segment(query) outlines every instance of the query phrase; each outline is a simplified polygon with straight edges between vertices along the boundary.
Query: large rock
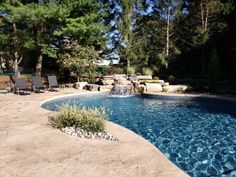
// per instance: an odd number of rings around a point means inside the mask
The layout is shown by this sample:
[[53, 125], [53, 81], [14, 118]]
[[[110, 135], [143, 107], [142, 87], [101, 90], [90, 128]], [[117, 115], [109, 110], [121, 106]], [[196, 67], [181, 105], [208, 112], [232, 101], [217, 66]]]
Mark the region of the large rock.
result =
[[83, 88], [89, 83], [85, 82], [76, 82], [74, 85], [75, 88], [81, 90], [85, 89]]
[[113, 80], [114, 79], [113, 75], [105, 75], [107, 76], [103, 76], [103, 80]]
[[155, 84], [156, 83], [164, 84], [166, 82], [163, 80], [155, 80]]
[[143, 75], [139, 76], [136, 76], [138, 80], [152, 80], [152, 76], [151, 75], [145, 76], [147, 75]]
[[131, 81], [127, 80], [119, 80], [115, 83], [119, 84], [124, 85], [133, 85]]
[[163, 90], [161, 84], [153, 83], [146, 83], [146, 91], [149, 92], [162, 92]]
[[106, 92], [108, 92], [112, 90], [113, 86], [111, 85], [103, 85], [99, 87], [99, 91]]
[[163, 87], [163, 91], [169, 93], [180, 93], [185, 91], [188, 87], [187, 85], [168, 85]]
[[101, 81], [103, 85], [111, 85], [115, 82], [114, 81], [113, 79], [106, 79]]
[[160, 83], [158, 84], [164, 85], [165, 81], [164, 83], [164, 80], [149, 80], [139, 79], [140, 84], [141, 82], [150, 83]]
[[133, 81], [138, 81], [138, 80], [137, 76], [130, 76], [129, 75], [128, 80]]
[[[146, 86], [141, 84], [137, 86], [137, 89], [138, 93], [144, 93], [146, 90]], [[136, 87], [135, 90], [136, 92]]]
[[126, 80], [127, 78], [128, 77], [124, 74], [114, 74], [113, 76], [115, 80]]
[[93, 91], [99, 91], [100, 87], [100, 85], [94, 84], [87, 84], [85, 87], [86, 90]]

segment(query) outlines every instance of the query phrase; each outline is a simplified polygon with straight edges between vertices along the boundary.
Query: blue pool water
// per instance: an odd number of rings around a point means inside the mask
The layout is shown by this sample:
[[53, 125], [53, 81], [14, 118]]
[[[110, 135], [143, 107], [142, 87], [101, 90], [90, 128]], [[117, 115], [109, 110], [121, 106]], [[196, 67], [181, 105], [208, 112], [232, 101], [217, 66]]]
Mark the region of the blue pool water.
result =
[[136, 96], [124, 98], [119, 98], [111, 97], [106, 94], [98, 94], [96, 95], [71, 97], [50, 101], [42, 105], [44, 108], [55, 111], [63, 104], [67, 103], [80, 105], [91, 107], [106, 107], [113, 113], [109, 116], [109, 120], [128, 128], [148, 140], [157, 147], [174, 163], [193, 177], [236, 177], [236, 102], [231, 102], [198, 98], [161, 97], [153, 96]]

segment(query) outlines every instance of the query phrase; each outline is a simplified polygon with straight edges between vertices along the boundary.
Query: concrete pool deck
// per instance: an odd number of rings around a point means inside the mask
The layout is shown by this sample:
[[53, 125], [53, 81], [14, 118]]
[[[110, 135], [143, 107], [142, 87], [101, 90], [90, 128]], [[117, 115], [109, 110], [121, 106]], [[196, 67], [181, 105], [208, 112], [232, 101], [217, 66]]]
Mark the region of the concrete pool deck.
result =
[[74, 89], [65, 89], [58, 92], [49, 92], [38, 94], [34, 94], [23, 96], [12, 94], [0, 95], [0, 177], [12, 177], [16, 176], [21, 177], [69, 177], [73, 176], [86, 177], [127, 177], [187, 177], [188, 175], [178, 168], [170, 161], [156, 148], [146, 140], [127, 129], [111, 122], [107, 122], [106, 130], [120, 140], [116, 142], [112, 142], [103, 140], [92, 140], [76, 138], [63, 133], [57, 129], [51, 128], [48, 124], [48, 116], [53, 113], [40, 107], [40, 104], [44, 101], [56, 97], [84, 93]]

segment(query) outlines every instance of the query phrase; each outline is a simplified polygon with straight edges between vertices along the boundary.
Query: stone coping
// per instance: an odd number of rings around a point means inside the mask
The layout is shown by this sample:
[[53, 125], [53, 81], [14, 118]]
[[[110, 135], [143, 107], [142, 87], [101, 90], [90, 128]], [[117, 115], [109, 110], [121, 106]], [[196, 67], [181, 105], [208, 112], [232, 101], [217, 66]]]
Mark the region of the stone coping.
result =
[[180, 97], [195, 98], [204, 98], [215, 99], [229, 101], [236, 101], [236, 96], [232, 95], [218, 95], [203, 93], [168, 93], [160, 92], [156, 93], [147, 92], [143, 93], [143, 95], [158, 96], [176, 97]]
[[120, 140], [116, 142], [111, 142], [103, 140], [99, 140], [79, 139], [65, 134], [57, 129], [51, 128], [48, 124], [48, 115], [54, 114], [50, 111], [43, 109], [40, 105], [45, 102], [53, 99], [90, 93], [92, 92], [78, 92], [78, 90], [70, 88], [55, 92], [49, 92], [38, 94], [32, 93], [31, 95], [21, 96], [13, 94], [7, 94], [0, 97], [0, 155], [1, 159], [0, 164], [0, 176], [8, 177], [13, 176], [29, 177], [30, 176], [38, 177], [45, 176], [77, 176], [81, 177], [86, 176], [95, 176], [99, 177], [107, 176], [126, 177], [124, 176], [153, 177], [184, 177], [189, 176], [177, 167], [169, 160], [153, 145], [143, 138], [131, 131], [123, 127], [108, 121], [106, 123], [106, 131], [110, 133]]

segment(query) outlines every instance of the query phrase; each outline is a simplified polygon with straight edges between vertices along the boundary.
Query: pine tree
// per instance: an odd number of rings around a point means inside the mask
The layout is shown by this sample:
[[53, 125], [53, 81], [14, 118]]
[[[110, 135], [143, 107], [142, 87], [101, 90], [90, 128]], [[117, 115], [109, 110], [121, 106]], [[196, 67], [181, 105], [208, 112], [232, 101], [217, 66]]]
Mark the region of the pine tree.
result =
[[190, 2], [190, 8], [189, 21], [188, 19], [187, 23], [191, 24], [190, 28], [193, 28], [189, 30], [189, 31], [192, 37], [191, 41], [192, 41], [193, 45], [197, 47], [201, 47], [201, 72], [202, 76], [206, 76], [206, 45], [209, 40], [215, 36], [220, 32], [221, 32], [227, 27], [227, 23], [225, 22], [223, 17], [231, 11], [233, 7], [232, 5], [232, 1], [229, 1], [223, 2], [219, 0], [195, 0]]
[[167, 68], [168, 68], [168, 64], [171, 57], [172, 56], [177, 53], [179, 53], [178, 49], [175, 45], [174, 43], [175, 39], [173, 38], [176, 32], [175, 29], [175, 23], [179, 17], [180, 16], [184, 13], [182, 11], [183, 9], [182, 8], [184, 4], [182, 0], [154, 0], [152, 1], [153, 5], [153, 13], [156, 14], [162, 18], [163, 18], [165, 25], [161, 30], [165, 32], [165, 44], [164, 49], [161, 55], [163, 55], [160, 57], [164, 59], [163, 63], [165, 63], [166, 67]]
[[215, 49], [213, 49], [210, 55], [210, 62], [208, 66], [208, 84], [210, 89], [214, 90], [216, 87], [217, 82], [219, 79], [221, 73], [220, 68], [219, 57], [217, 53], [217, 50]]

